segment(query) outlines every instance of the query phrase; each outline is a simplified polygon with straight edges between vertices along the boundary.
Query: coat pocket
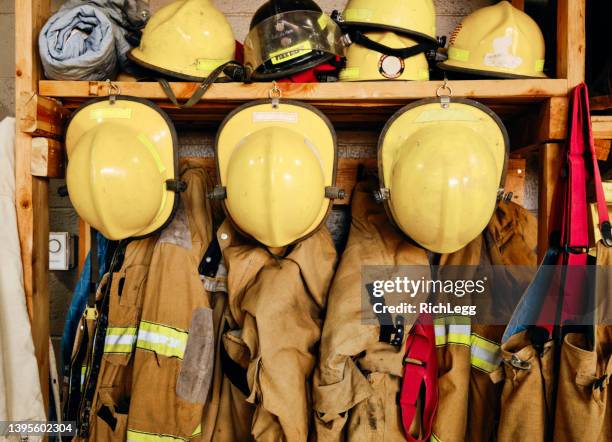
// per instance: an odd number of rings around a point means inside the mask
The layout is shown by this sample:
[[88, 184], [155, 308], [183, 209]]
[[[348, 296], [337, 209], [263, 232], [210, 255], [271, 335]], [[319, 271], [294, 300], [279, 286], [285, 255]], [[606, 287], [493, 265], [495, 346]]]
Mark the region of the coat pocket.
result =
[[543, 441], [547, 439], [547, 434], [552, 417], [551, 393], [553, 382], [553, 355], [552, 341], [546, 343], [541, 353], [534, 348], [526, 332], [522, 332], [513, 336], [501, 347], [502, 357], [504, 364], [504, 381], [501, 399], [500, 422], [498, 428], [498, 438], [499, 442], [512, 441]]
[[563, 441], [588, 440], [597, 441], [601, 437], [605, 420], [605, 389], [598, 387], [598, 380], [602, 378], [603, 373], [598, 373], [598, 357], [596, 352], [588, 349], [585, 336], [580, 333], [571, 333], [565, 336], [561, 352], [556, 406], [555, 429], [554, 440]]
[[392, 442], [405, 442], [405, 437], [401, 417], [401, 409], [398, 402], [398, 397], [401, 386], [401, 378], [387, 373], [372, 372], [368, 374], [367, 378], [372, 388], [372, 395], [358, 404], [351, 410], [348, 422], [347, 437], [352, 442], [375, 442], [379, 441]]
[[89, 441], [116, 441], [118, 442], [125, 441], [127, 437], [127, 423], [129, 403], [125, 397], [118, 396], [118, 390], [111, 388], [100, 388], [98, 392], [99, 400], [95, 409], [95, 413], [93, 417], [93, 424], [90, 433]]

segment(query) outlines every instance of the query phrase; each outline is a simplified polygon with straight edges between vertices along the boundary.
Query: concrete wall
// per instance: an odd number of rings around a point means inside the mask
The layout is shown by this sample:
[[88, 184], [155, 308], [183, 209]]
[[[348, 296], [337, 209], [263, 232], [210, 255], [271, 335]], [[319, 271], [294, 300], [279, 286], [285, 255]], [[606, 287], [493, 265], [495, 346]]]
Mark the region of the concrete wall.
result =
[[14, 88], [15, 53], [14, 48], [15, 41], [14, 22], [14, 0], [0, 0], [0, 37], [0, 120], [7, 116], [14, 116], [14, 97], [15, 93]]

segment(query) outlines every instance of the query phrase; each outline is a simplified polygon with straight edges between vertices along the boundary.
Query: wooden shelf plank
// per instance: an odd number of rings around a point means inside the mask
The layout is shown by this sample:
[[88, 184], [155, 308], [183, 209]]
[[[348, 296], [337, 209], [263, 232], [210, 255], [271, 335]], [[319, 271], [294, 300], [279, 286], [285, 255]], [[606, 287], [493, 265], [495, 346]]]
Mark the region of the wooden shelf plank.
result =
[[[387, 82], [325, 83], [279, 83], [278, 87], [282, 90], [283, 97], [308, 101], [338, 102], [338, 106], [347, 102], [359, 102], [373, 107], [382, 102], [399, 102], [435, 96], [437, 88], [443, 84], [439, 81], [411, 82]], [[455, 97], [463, 97], [497, 99], [501, 101], [520, 102], [538, 101], [547, 97], [565, 96], [568, 92], [566, 79], [526, 79], [524, 80], [479, 80], [453, 81], [449, 82]], [[41, 80], [39, 84], [39, 95], [58, 98], [83, 99], [108, 95], [108, 86], [107, 82], [63, 81]], [[271, 83], [220, 83], [212, 85], [203, 98], [204, 102], [223, 102], [232, 101], [239, 102], [267, 98]], [[124, 82], [115, 82], [122, 94], [155, 100], [168, 101], [158, 82]], [[179, 100], [187, 100], [200, 84], [174, 81], [172, 88]]]

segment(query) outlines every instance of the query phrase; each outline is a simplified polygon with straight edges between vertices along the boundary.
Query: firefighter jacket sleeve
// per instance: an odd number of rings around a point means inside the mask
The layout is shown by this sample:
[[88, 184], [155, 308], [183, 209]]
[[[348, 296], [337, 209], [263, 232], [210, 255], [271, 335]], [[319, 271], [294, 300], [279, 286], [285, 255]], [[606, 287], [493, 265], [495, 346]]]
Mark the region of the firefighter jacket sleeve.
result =
[[315, 362], [315, 348], [320, 339], [323, 309], [336, 262], [336, 252], [329, 231], [324, 227], [302, 241], [275, 255], [268, 249], [243, 240], [226, 221], [219, 230], [218, 236], [228, 271], [228, 291], [230, 308], [238, 328], [225, 336], [228, 353], [240, 342], [244, 343], [247, 359], [248, 402], [256, 404], [251, 429], [252, 437], [258, 441], [273, 441], [304, 442], [308, 440], [311, 417], [310, 380]]
[[153, 251], [150, 267], [145, 289], [135, 346], [128, 424], [127, 439], [133, 441], [188, 440], [200, 436], [204, 405], [207, 399], [211, 382], [214, 358], [213, 322], [209, 296], [199, 276], [198, 268], [212, 237], [212, 217], [210, 204], [206, 196], [210, 186], [210, 181], [204, 169], [192, 166], [188, 163], [183, 165], [181, 179], [187, 183], [187, 191], [181, 195], [181, 201], [172, 222], [162, 231]]
[[[401, 381], [403, 353], [387, 343], [379, 341], [379, 325], [362, 323], [361, 269], [363, 265], [423, 265], [427, 270], [429, 262], [425, 251], [404, 240], [388, 221], [383, 207], [373, 202], [371, 183], [359, 183], [353, 193], [351, 229], [348, 242], [330, 291], [320, 350], [320, 358], [313, 382], [313, 395], [317, 441], [340, 441], [347, 437], [350, 441], [374, 440], [404, 441], [400, 411], [396, 401]], [[409, 330], [416, 319], [416, 315], [405, 318], [405, 329]]]
[[7, 117], [0, 124], [0, 245], [0, 319], [0, 421], [45, 420], [45, 412], [42, 399], [37, 361], [35, 355], [23, 284], [23, 275], [15, 205], [15, 148], [14, 144], [15, 120]]

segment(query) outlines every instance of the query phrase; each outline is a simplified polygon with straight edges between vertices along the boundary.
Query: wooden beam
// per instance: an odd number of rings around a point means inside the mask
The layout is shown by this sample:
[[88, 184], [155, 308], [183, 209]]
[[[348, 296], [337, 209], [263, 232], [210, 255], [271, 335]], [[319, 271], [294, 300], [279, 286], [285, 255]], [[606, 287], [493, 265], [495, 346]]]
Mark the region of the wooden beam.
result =
[[[355, 185], [357, 181], [358, 173], [362, 167], [365, 171], [375, 175], [378, 173], [377, 158], [338, 158], [336, 178], [336, 185], [345, 190], [346, 194], [344, 199], [333, 201], [337, 205], [345, 205], [350, 203], [350, 199]], [[524, 200], [524, 188], [526, 161], [525, 159], [517, 159], [511, 158], [509, 161], [506, 183], [506, 192], [513, 192], [513, 200], [521, 205]], [[211, 177], [216, 181], [216, 166], [212, 157], [198, 159], [200, 166], [207, 170]], [[81, 228], [81, 236], [84, 232]]]
[[591, 119], [593, 135], [594, 139], [612, 139], [612, 116], [592, 116]]
[[607, 161], [611, 150], [612, 140], [608, 139], [594, 139], [597, 158], [600, 161]]
[[19, 120], [19, 126], [20, 130], [33, 136], [42, 136], [46, 137], [59, 138], [63, 137], [63, 132], [65, 123], [69, 115], [69, 111], [63, 108], [60, 102], [54, 99], [40, 96], [29, 91], [23, 91], [18, 98], [18, 105], [22, 108], [24, 113]]
[[561, 196], [558, 192], [562, 191], [558, 185], [559, 179], [564, 162], [563, 153], [563, 145], [550, 143], [543, 146], [540, 151], [539, 195], [538, 216], [538, 253], [539, 261], [542, 260], [549, 246], [549, 236], [551, 213], [554, 200], [559, 201]]
[[612, 109], [612, 95], [603, 95], [599, 96], [590, 96], [590, 107], [591, 111], [600, 111]]
[[64, 149], [62, 143], [52, 139], [42, 137], [32, 138], [31, 169], [32, 176], [45, 177], [62, 178], [64, 175]]
[[[443, 84], [439, 81], [409, 82], [365, 82], [307, 83], [303, 84], [291, 83], [278, 83], [284, 97], [309, 101], [362, 102], [366, 105], [372, 106], [379, 102], [415, 100], [420, 98], [435, 97], [437, 89]], [[555, 79], [535, 79], [505, 80], [453, 81], [449, 83], [455, 97], [489, 98], [515, 100], [522, 98], [527, 101], [539, 100], [552, 96], [565, 96], [567, 92], [567, 81]], [[267, 98], [271, 87], [271, 83], [219, 83], [211, 86], [203, 98], [203, 102], [216, 101], [236, 101], [240, 102]], [[67, 81], [56, 81], [44, 80], [39, 83], [41, 95], [52, 97], [75, 98], [83, 99], [108, 95], [109, 90], [107, 82]], [[122, 94], [155, 100], [169, 101], [157, 82], [115, 82]], [[185, 100], [191, 97], [200, 84], [185, 82], [172, 82], [172, 89], [179, 100]]]
[[26, 301], [31, 322], [31, 330], [39, 371], [41, 387], [44, 403], [49, 404], [49, 334], [48, 247], [49, 220], [48, 215], [48, 180], [34, 177], [31, 173], [31, 135], [21, 130], [21, 122], [32, 116], [32, 111], [20, 97], [28, 96], [32, 97], [37, 94], [38, 81], [41, 76], [38, 61], [37, 41], [39, 32], [50, 11], [50, 0], [15, 0], [15, 54], [15, 86], [16, 118], [19, 123], [15, 141], [16, 159], [16, 205]]
[[524, 152], [536, 150], [541, 144], [563, 141], [567, 136], [567, 117], [569, 110], [569, 100], [565, 97], [553, 97], [548, 99], [538, 107], [519, 116], [510, 120], [507, 124], [510, 134], [512, 149], [513, 152]]
[[570, 90], [585, 79], [585, 51], [586, 43], [585, 28], [586, 0], [558, 0], [557, 7], [557, 77], [567, 79], [567, 86]]

